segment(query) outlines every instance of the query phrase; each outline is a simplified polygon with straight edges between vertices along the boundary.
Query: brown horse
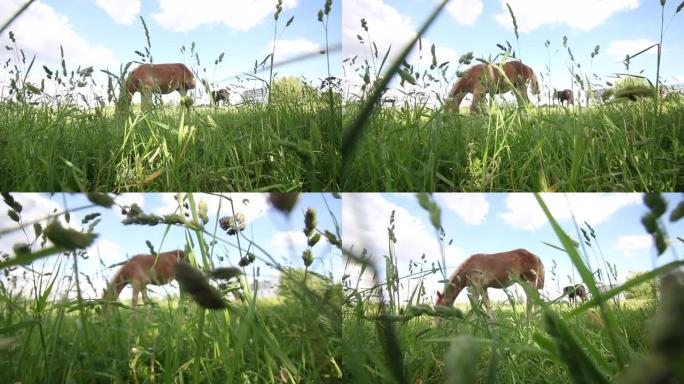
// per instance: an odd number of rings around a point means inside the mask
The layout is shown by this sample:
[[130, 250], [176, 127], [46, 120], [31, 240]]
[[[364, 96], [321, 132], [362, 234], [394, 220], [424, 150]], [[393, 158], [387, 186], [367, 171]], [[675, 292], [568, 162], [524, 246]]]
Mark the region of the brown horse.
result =
[[132, 305], [135, 306], [138, 300], [138, 295], [142, 292], [143, 300], [145, 304], [149, 303], [146, 288], [147, 284], [162, 285], [170, 283], [175, 277], [175, 267], [179, 260], [183, 260], [186, 256], [184, 251], [178, 250], [174, 251], [159, 253], [158, 255], [144, 254], [135, 255], [128, 260], [115, 275], [106, 290], [103, 298], [107, 300], [116, 300], [125, 286], [130, 283], [133, 289], [132, 300]]
[[[544, 287], [544, 267], [540, 258], [523, 248], [510, 251], [491, 254], [476, 254], [471, 256], [451, 275], [444, 293], [437, 292], [438, 298], [436, 305], [451, 306], [461, 291], [467, 286], [470, 295], [476, 303], [482, 296], [482, 301], [491, 317], [491, 308], [486, 288], [496, 288], [501, 289], [506, 288], [517, 282], [528, 283], [538, 291]], [[532, 308], [532, 302], [528, 295], [527, 300], [527, 316], [529, 321]]]
[[195, 88], [196, 82], [194, 75], [184, 64], [178, 63], [170, 64], [142, 64], [131, 71], [124, 85], [125, 94], [120, 96], [123, 106], [128, 107], [133, 96], [137, 92], [141, 92], [141, 106], [144, 110], [150, 104], [153, 93], [164, 94], [169, 94], [177, 90], [182, 97], [186, 96], [188, 90]]
[[569, 105], [573, 105], [574, 107], [573, 95], [572, 91], [569, 89], [564, 89], [566, 90], [559, 91], [555, 91], [554, 98], [554, 99], [558, 99], [562, 107], [564, 101], [566, 101], [566, 106]]
[[488, 94], [492, 96], [513, 90], [519, 105], [523, 106], [523, 101], [530, 103], [527, 93], [527, 84], [530, 83], [533, 94], [539, 95], [539, 85], [537, 77], [532, 69], [519, 61], [509, 61], [502, 65], [495, 64], [478, 64], [470, 68], [459, 80], [450, 91], [447, 103], [447, 111], [458, 112], [461, 101], [469, 93], [473, 93], [473, 100], [470, 109], [470, 113], [476, 113], [478, 106], [484, 95]]

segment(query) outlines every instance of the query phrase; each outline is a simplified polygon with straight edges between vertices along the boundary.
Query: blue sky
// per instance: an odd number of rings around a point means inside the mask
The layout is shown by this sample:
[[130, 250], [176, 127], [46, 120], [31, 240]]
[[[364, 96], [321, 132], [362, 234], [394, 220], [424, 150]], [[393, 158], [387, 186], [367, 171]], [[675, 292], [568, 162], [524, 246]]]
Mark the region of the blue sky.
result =
[[[442, 209], [442, 225], [445, 231], [445, 256], [448, 276], [470, 255], [477, 253], [493, 253], [524, 247], [539, 256], [546, 266], [546, 294], [555, 295], [557, 290], [568, 284], [573, 277], [580, 280], [567, 255], [542, 243], [561, 245], [532, 194], [473, 194], [456, 193], [452, 194], [434, 194], [435, 200]], [[657, 259], [650, 235], [645, 232], [640, 219], [647, 210], [643, 203], [641, 194], [565, 194], [557, 193], [542, 195], [552, 213], [566, 232], [575, 240], [579, 237], [572, 218], [582, 227], [585, 220], [595, 229], [598, 243], [587, 250], [591, 267], [595, 270], [601, 266], [597, 260], [599, 247], [606, 261], [617, 264], [618, 279], [622, 282], [629, 273], [649, 270], [684, 254], [684, 245], [674, 237], [684, 237], [684, 220], [672, 224], [667, 219], [663, 220], [674, 247]], [[342, 205], [343, 223], [343, 240], [345, 247], [366, 248], [379, 260], [388, 253], [387, 229], [391, 211], [395, 210], [396, 254], [399, 260], [400, 276], [409, 275], [409, 260], [421, 263], [421, 255], [426, 254], [425, 269], [430, 269], [433, 262], [441, 261], [438, 237], [430, 223], [429, 215], [418, 204], [414, 194], [345, 194]], [[441, 290], [441, 275], [428, 275], [425, 280], [428, 296], [433, 300], [435, 290]], [[668, 213], [684, 198], [683, 194], [664, 194], [668, 204]], [[494, 298], [503, 298], [502, 291], [492, 289], [489, 294]], [[551, 273], [554, 260], [557, 264], [557, 281], [553, 281]], [[358, 269], [351, 268], [344, 272], [358, 278]], [[415, 285], [404, 286], [403, 299]], [[457, 301], [467, 302], [466, 296], [462, 295]]]
[[[450, 76], [455, 73], [458, 57], [473, 50], [475, 57], [492, 57], [498, 53], [497, 43], [505, 45], [509, 40], [521, 59], [546, 79], [550, 53], [551, 80], [542, 81], [558, 89], [570, 88], [569, 61], [567, 50], [561, 44], [565, 34], [576, 61], [582, 64], [582, 71], [588, 74], [590, 65], [594, 73], [609, 81], [612, 74], [626, 72], [622, 61], [626, 54], [634, 54], [658, 41], [660, 24], [660, 2], [655, 0], [500, 0], [494, 1], [472, 0], [452, 0], [447, 10], [439, 16], [423, 40], [423, 60], [419, 68], [426, 69], [431, 63], [430, 44], [435, 43], [438, 62], [451, 61]], [[358, 43], [357, 34], [367, 38], [366, 32], [361, 29], [360, 18], [367, 18], [370, 37], [377, 45], [381, 55], [392, 45], [392, 53], [397, 54], [420, 27], [437, 5], [437, 0], [345, 0], [343, 14], [343, 57], [362, 56], [368, 52]], [[675, 9], [680, 2], [669, 0], [666, 4], [661, 76], [667, 84], [684, 83], [684, 49], [681, 38], [684, 34], [684, 11], [674, 15]], [[656, 58], [655, 49], [633, 59], [629, 72], [636, 75], [642, 70], [653, 82], [655, 78]], [[506, 2], [513, 8], [519, 28], [520, 39], [518, 48]], [[597, 44], [601, 50], [591, 65], [590, 55]], [[418, 55], [414, 52], [408, 61], [418, 67]], [[551, 45], [548, 51], [544, 44], [548, 39]]]
[[[273, 38], [275, 0], [198, 0], [194, 1], [170, 0], [145, 1], [134, 0], [38, 0], [9, 27], [15, 33], [18, 45], [30, 58], [35, 52], [37, 62], [54, 69], [59, 63], [59, 45], [64, 46], [68, 69], [93, 65], [96, 69], [107, 68], [118, 73], [120, 64], [139, 59], [134, 50], [142, 51], [147, 43], [139, 15], [145, 19], [150, 33], [154, 63], [182, 62], [197, 69], [206, 68], [207, 80], [226, 86], [238, 84], [233, 76], [253, 69], [255, 60], [262, 61], [271, 50]], [[317, 19], [318, 10], [324, 7], [324, 1], [285, 0], [279, 22], [276, 50], [276, 62], [320, 50], [325, 46], [324, 29]], [[328, 75], [325, 56], [321, 55], [281, 67], [275, 70], [281, 76], [302, 76], [316, 84]], [[330, 45], [340, 44], [341, 2], [334, 1], [330, 15], [328, 29]], [[0, 19], [5, 20], [21, 6], [24, 0], [5, 0], [0, 3]], [[331, 54], [331, 73], [337, 77], [340, 73], [340, 51]], [[195, 41], [201, 64], [197, 66], [189, 51], [191, 43]], [[221, 53], [225, 53], [223, 62], [215, 67], [214, 62]], [[3, 45], [10, 45], [7, 32], [0, 39]], [[294, 15], [294, 21], [288, 28], [283, 29], [288, 19]], [[255, 83], [242, 84], [248, 89], [262, 86]], [[187, 49], [185, 55], [179, 51], [183, 44]], [[34, 68], [43, 77], [41, 66]], [[3, 51], [1, 58], [5, 61], [8, 53]]]
[[[328, 194], [302, 194], [289, 219], [271, 207], [267, 200], [267, 194], [248, 193], [244, 194], [225, 194], [233, 199], [236, 212], [243, 212], [247, 218], [247, 226], [244, 234], [268, 252], [281, 264], [299, 268], [304, 266], [300, 254], [306, 247], [306, 238], [302, 232], [304, 210], [309, 207], [316, 209], [318, 216], [318, 229], [335, 232], [335, 226], [324, 202], [327, 202], [337, 220], [341, 222], [340, 207], [342, 202]], [[125, 260], [132, 255], [149, 252], [144, 241], [149, 240], [158, 252], [183, 248], [186, 242], [186, 231], [178, 227], [171, 227], [162, 245], [162, 239], [167, 226], [122, 225], [122, 217], [118, 208], [106, 209], [100, 207], [71, 213], [71, 226], [81, 229], [80, 221], [89, 212], [102, 212], [101, 221], [94, 231], [100, 235], [94, 244], [88, 249], [89, 259], [79, 261], [79, 270], [90, 276], [95, 286], [100, 290], [118, 269], [106, 267]], [[79, 194], [18, 194], [12, 194], [24, 207], [22, 217], [25, 222], [44, 218], [54, 209], [61, 211], [66, 207], [72, 209], [90, 204], [84, 196]], [[145, 212], [160, 214], [173, 213], [178, 205], [174, 198], [175, 194], [147, 194], [123, 194], [116, 197], [116, 202], [122, 205], [139, 204]], [[328, 275], [332, 273], [337, 280], [341, 277], [339, 251], [323, 240], [313, 248], [315, 262], [311, 265], [312, 270]], [[214, 251], [214, 266], [237, 266], [240, 257], [236, 237], [225, 234], [218, 228], [218, 236], [235, 246], [219, 242]], [[206, 200], [208, 207], [210, 222], [204, 227], [213, 234], [219, 197], [195, 193], [195, 201]], [[19, 230], [0, 236], [0, 250], [12, 254], [12, 246], [19, 242], [27, 243], [27, 237]], [[277, 284], [278, 271], [258, 261], [246, 269], [251, 278], [252, 272], [259, 268], [261, 280], [270, 280]], [[50, 271], [61, 259], [57, 255], [32, 263], [31, 268], [40, 271]], [[7, 206], [1, 201], [0, 230], [17, 226], [6, 214]], [[220, 216], [228, 215], [230, 211], [229, 203], [224, 199]], [[65, 273], [70, 275], [72, 262], [66, 262], [62, 267], [67, 269]], [[33, 240], [33, 228], [28, 226], [28, 242]], [[263, 259], [267, 259], [259, 250], [252, 248], [252, 252]], [[20, 275], [24, 273], [24, 269], [20, 268], [14, 273]], [[122, 293], [122, 297], [129, 298], [128, 289]], [[87, 297], [93, 297], [94, 293], [88, 288]], [[224, 256], [223, 262], [218, 260], [218, 256]], [[248, 247], [241, 239], [243, 249]], [[207, 242], [212, 241], [206, 235]]]

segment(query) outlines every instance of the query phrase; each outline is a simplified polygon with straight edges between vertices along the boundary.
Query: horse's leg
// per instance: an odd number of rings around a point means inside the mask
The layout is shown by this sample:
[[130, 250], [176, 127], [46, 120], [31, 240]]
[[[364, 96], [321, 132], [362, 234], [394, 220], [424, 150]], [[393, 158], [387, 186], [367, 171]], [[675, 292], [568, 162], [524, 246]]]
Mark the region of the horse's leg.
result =
[[517, 101], [519, 107], [522, 108], [526, 106], [530, 102], [527, 94], [527, 90], [523, 83], [522, 85], [518, 84], [520, 85], [515, 86], [514, 91]]
[[447, 100], [447, 111], [453, 113], [458, 113], [460, 108], [460, 105], [463, 99], [466, 95], [466, 93], [460, 93], [456, 95], [455, 95], [451, 98]]
[[[534, 308], [534, 303], [530, 296], [530, 295], [527, 290], [525, 290], [526, 296], [526, 311], [527, 325], [529, 326], [531, 323], [531, 315]], [[529, 289], [534, 289], [534, 287], [530, 284], [528, 285]]]
[[141, 110], [144, 111], [149, 110], [152, 103], [152, 98], [153, 90], [152, 88], [147, 86], [143, 86], [140, 90], [141, 96]]
[[133, 289], [132, 298], [132, 306], [134, 307], [137, 305], [140, 288], [138, 284], [134, 282], [132, 284], [132, 291]]
[[471, 306], [474, 311], [477, 312], [479, 311], [480, 301], [480, 297], [479, 293], [475, 287], [471, 285], [468, 289], [467, 295], [468, 295]]
[[470, 109], [470, 113], [473, 114], [479, 111], [479, 105], [480, 104], [483, 96], [483, 89], [479, 87], [476, 87], [473, 91], [473, 100]]
[[149, 305], [150, 302], [149, 299], [147, 291], [146, 286], [142, 286], [141, 292], [142, 294], [142, 298], [145, 305]]
[[481, 292], [482, 299], [482, 303], [483, 303], [487, 311], [487, 313], [490, 319], [495, 319], [495, 317], [491, 307], [491, 304], [488, 295], [487, 288], [483, 288]]

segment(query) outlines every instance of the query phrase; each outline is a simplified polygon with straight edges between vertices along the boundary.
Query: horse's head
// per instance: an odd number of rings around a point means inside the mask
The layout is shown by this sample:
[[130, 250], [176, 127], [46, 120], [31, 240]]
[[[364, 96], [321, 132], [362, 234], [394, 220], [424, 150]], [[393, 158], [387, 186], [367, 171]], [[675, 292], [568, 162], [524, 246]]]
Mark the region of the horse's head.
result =
[[437, 299], [435, 305], [440, 305], [445, 306], [447, 305], [446, 301], [445, 294], [442, 293], [438, 291], [436, 293], [438, 298]]

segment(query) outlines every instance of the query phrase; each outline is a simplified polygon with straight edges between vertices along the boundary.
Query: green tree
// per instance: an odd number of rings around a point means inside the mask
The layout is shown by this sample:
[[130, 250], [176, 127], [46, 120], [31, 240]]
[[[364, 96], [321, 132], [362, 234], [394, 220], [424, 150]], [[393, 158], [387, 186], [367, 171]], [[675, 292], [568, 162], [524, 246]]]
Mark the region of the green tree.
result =
[[320, 102], [320, 97], [316, 89], [295, 76], [286, 76], [275, 79], [271, 91], [271, 103], [282, 104], [301, 103], [310, 104]]
[[[657, 282], [654, 280], [649, 280], [645, 282], [636, 286], [625, 291], [625, 299], [648, 299], [653, 298], [654, 293], [657, 288]], [[643, 274], [642, 272], [636, 272], [628, 274], [628, 279], [632, 279], [637, 277]]]

